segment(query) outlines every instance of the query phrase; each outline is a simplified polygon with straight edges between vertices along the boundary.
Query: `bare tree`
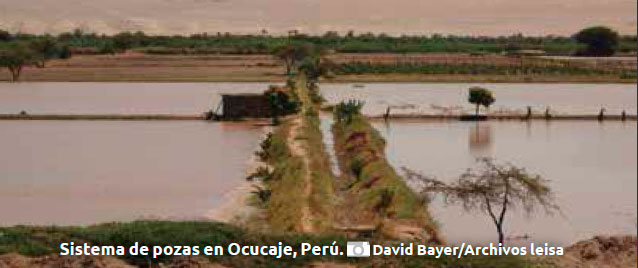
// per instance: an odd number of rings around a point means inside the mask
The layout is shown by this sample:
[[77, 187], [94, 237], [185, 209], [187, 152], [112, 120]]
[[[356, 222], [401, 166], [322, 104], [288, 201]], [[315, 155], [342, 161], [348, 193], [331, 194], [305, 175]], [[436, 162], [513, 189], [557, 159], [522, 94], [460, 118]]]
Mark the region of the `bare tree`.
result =
[[489, 215], [496, 228], [499, 243], [504, 243], [504, 231], [503, 227], [507, 211], [519, 207], [529, 214], [536, 212], [539, 208], [548, 213], [558, 210], [558, 206], [555, 204], [553, 194], [548, 185], [548, 181], [537, 175], [528, 173], [525, 169], [511, 164], [499, 164], [490, 158], [478, 158], [479, 168], [469, 169], [455, 181], [451, 183], [446, 183], [403, 167], [407, 179], [420, 183], [424, 193], [443, 193], [446, 204], [460, 204], [467, 211], [479, 210]]

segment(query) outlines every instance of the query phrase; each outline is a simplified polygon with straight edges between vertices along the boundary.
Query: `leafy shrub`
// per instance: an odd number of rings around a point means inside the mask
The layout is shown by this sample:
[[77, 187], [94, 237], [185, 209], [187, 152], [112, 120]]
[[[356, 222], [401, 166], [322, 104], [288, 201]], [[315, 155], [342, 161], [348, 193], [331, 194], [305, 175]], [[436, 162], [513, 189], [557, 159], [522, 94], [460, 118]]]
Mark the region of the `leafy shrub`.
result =
[[355, 117], [361, 115], [361, 111], [363, 107], [364, 102], [357, 100], [349, 100], [343, 103], [343, 101], [335, 106], [334, 111], [334, 117], [336, 121], [340, 122], [344, 122], [349, 125]]
[[263, 167], [259, 167], [245, 179], [248, 181], [252, 181], [256, 179], [261, 180], [259, 181], [265, 182], [269, 181], [273, 176], [272, 172], [266, 167], [261, 166]]
[[293, 89], [296, 88], [296, 81], [294, 79], [290, 78], [288, 79], [287, 79], [286, 83], [286, 87]]
[[254, 189], [251, 193], [252, 194], [257, 197], [261, 204], [265, 204], [268, 203], [269, 200], [271, 195], [271, 191], [267, 189], [261, 187], [257, 185], [253, 185]]
[[326, 102], [326, 100], [321, 94], [317, 85], [313, 82], [314, 83], [309, 83], [308, 88], [308, 92], [311, 102], [315, 104], [322, 104]]
[[268, 133], [266, 137], [260, 143], [260, 150], [255, 153], [262, 162], [267, 162], [271, 159], [270, 150], [272, 143], [273, 137], [272, 133]]
[[259, 160], [265, 163], [271, 164], [290, 154], [289, 153], [286, 142], [282, 137], [271, 134], [273, 133], [268, 133], [266, 137], [261, 141], [260, 146], [260, 150], [255, 153]]
[[380, 190], [380, 191], [377, 203], [374, 207], [375, 210], [383, 215], [387, 212], [389, 208], [390, 208], [394, 198], [395, 192], [393, 189], [389, 188], [384, 188]]
[[350, 164], [350, 170], [354, 176], [358, 179], [360, 179], [365, 164], [364, 163], [361, 159], [357, 158], [354, 158]]
[[268, 96], [271, 107], [273, 113], [273, 117], [276, 119], [280, 116], [291, 114], [298, 112], [300, 105], [298, 98], [290, 87], [283, 87], [271, 86], [264, 94]]

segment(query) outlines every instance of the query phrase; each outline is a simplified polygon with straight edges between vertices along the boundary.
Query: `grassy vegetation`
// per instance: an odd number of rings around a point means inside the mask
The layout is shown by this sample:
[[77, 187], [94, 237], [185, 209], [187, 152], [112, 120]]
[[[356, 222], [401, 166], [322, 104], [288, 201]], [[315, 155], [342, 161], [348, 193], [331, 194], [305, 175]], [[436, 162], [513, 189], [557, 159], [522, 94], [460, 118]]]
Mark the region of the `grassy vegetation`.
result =
[[318, 116], [318, 111], [321, 98], [319, 97], [316, 88], [312, 92], [308, 89], [305, 76], [301, 75], [297, 81], [297, 90], [304, 107], [304, 111], [301, 120], [303, 120], [301, 130], [304, 140], [306, 156], [309, 160], [309, 164], [311, 180], [311, 194], [309, 198], [309, 206], [315, 220], [315, 229], [323, 231], [332, 229], [334, 216], [335, 198], [333, 186], [334, 177], [332, 173], [329, 158], [323, 140], [323, 135], [320, 128], [320, 120]]
[[[128, 247], [139, 241], [139, 245], [154, 246], [182, 245], [203, 247], [210, 245], [220, 245], [225, 246], [234, 242], [244, 245], [277, 245], [278, 241], [298, 248], [301, 242], [310, 242], [329, 246], [334, 240], [345, 246], [345, 241], [344, 237], [328, 236], [321, 237], [299, 234], [292, 234], [270, 235], [248, 232], [242, 229], [226, 224], [214, 222], [179, 222], [157, 221], [137, 221], [129, 223], [111, 223], [85, 227], [30, 227], [20, 226], [8, 228], [0, 228], [0, 254], [15, 252], [30, 256], [38, 256], [48, 254], [56, 254], [60, 251], [59, 244], [64, 242], [89, 243], [93, 245], [120, 245]], [[226, 255], [221, 257], [211, 256], [211, 261], [235, 267], [250, 267], [254, 266], [273, 267], [298, 266], [318, 258], [300, 256], [296, 259], [289, 258], [279, 261], [269, 257], [251, 257], [247, 256], [235, 257]], [[156, 259], [146, 256], [134, 256], [128, 255], [123, 257], [129, 264], [144, 265], [166, 261], [169, 257], [163, 256]]]
[[257, 153], [261, 160], [270, 166], [272, 170], [268, 172], [265, 176], [261, 175], [261, 182], [267, 188], [262, 190], [258, 195], [266, 197], [260, 198], [261, 204], [265, 210], [268, 223], [271, 229], [281, 231], [293, 231], [298, 230], [301, 219], [301, 212], [303, 207], [305, 198], [303, 195], [303, 183], [300, 179], [304, 171], [302, 160], [298, 157], [292, 155], [287, 144], [290, 126], [290, 119], [285, 119], [273, 133], [269, 134], [265, 140], [261, 142], [261, 150]]
[[437, 234], [436, 225], [430, 217], [427, 208], [427, 201], [412, 191], [385, 158], [385, 141], [375, 129], [361, 116], [356, 116], [349, 120], [338, 121], [332, 126], [335, 139], [335, 146], [343, 174], [350, 174], [347, 184], [343, 186], [350, 195], [354, 196], [357, 207], [354, 211], [360, 211], [364, 213], [361, 217], [369, 217], [373, 220], [378, 220], [386, 218], [402, 220], [414, 220], [418, 226], [422, 227], [427, 231], [434, 241], [441, 241]]
[[[262, 168], [257, 173], [253, 177], [259, 177], [266, 188], [256, 192], [260, 197], [266, 212], [269, 225], [271, 229], [283, 231], [299, 231], [304, 211], [304, 206], [308, 206], [312, 217], [314, 230], [321, 231], [331, 228], [332, 224], [333, 201], [332, 186], [333, 179], [329, 166], [329, 161], [325, 152], [316, 107], [311, 103], [304, 80], [291, 80], [288, 87], [279, 89], [286, 90], [294, 102], [301, 105], [300, 109], [295, 108], [296, 114], [286, 118], [261, 144], [261, 150], [257, 153], [261, 160], [270, 166], [272, 171]], [[297, 155], [292, 152], [289, 144], [292, 139], [300, 140], [306, 155]], [[301, 126], [298, 133], [292, 133], [292, 129], [299, 121]], [[304, 180], [309, 173], [309, 181]], [[311, 193], [306, 193], [306, 189], [311, 189]]]
[[[14, 252], [30, 256], [39, 256], [59, 253], [59, 244], [65, 242], [88, 243], [92, 245], [118, 245], [129, 246], [138, 241], [140, 245], [153, 246], [180, 245], [205, 247], [211, 245], [220, 245], [224, 247], [234, 242], [244, 245], [275, 245], [279, 242], [292, 246], [298, 251], [301, 242], [306, 242], [316, 245], [331, 245], [335, 240], [341, 251], [345, 251], [346, 237], [331, 235], [314, 235], [295, 233], [269, 234], [251, 232], [226, 224], [214, 222], [137, 221], [128, 223], [110, 223], [84, 227], [33, 227], [21, 226], [0, 228], [0, 254]], [[347, 258], [343, 256], [299, 256], [295, 259], [288, 257], [277, 259], [273, 257], [255, 256], [226, 256], [210, 256], [210, 261], [231, 267], [300, 267], [316, 262], [332, 262], [343, 263], [347, 262], [360, 267], [438, 267], [442, 268], [463, 267], [491, 267], [495, 268], [530, 267], [550, 267], [552, 266], [538, 264], [520, 257], [465, 257], [461, 259], [443, 257], [439, 259], [430, 256], [402, 257]], [[126, 255], [121, 258], [129, 263], [142, 266], [164, 262], [169, 259], [165, 256], [155, 259], [148, 257]], [[383, 241], [371, 241], [376, 244]]]
[[609, 69], [601, 69], [580, 67], [564, 66], [530, 66], [479, 64], [439, 64], [417, 63], [397, 63], [393, 64], [373, 63], [345, 63], [336, 67], [335, 72], [340, 75], [363, 74], [416, 74], [439, 75], [449, 74], [458, 75], [532, 75], [555, 76], [585, 76], [612, 75], [622, 79], [636, 79], [636, 74], [635, 70]]
[[[337, 51], [354, 53], [371, 52], [375, 53], [382, 52], [404, 53], [415, 52], [454, 52], [477, 53], [498, 53], [506, 51], [537, 49], [546, 51], [551, 54], [571, 55], [583, 47], [570, 37], [556, 36], [533, 37], [520, 35], [502, 36], [497, 37], [440, 35], [422, 36], [391, 36], [383, 34], [349, 32], [341, 35], [335, 32], [328, 32], [322, 35], [311, 35], [295, 32], [291, 32], [289, 36], [255, 35], [239, 35], [227, 33], [208, 34], [204, 33], [187, 36], [175, 36], [147, 35], [142, 32], [125, 32], [111, 36], [87, 33], [77, 30], [73, 32], [59, 34], [56, 38], [65, 45], [77, 48], [83, 47], [84, 53], [112, 53], [119, 50], [135, 48], [149, 53], [158, 54], [261, 54], [272, 52], [275, 48], [285, 44], [294, 44], [311, 43], [320, 47]], [[636, 52], [636, 36], [624, 36], [620, 38], [619, 51], [625, 53]], [[6, 35], [0, 42], [14, 39], [25, 40], [41, 39], [47, 36], [18, 33]], [[81, 52], [82, 48], [75, 51]]]
[[334, 179], [323, 141], [322, 134], [320, 130], [320, 121], [316, 114], [305, 115], [305, 121], [303, 131], [306, 141], [310, 163], [312, 190], [309, 204], [314, 217], [318, 220], [315, 225], [318, 230], [329, 230], [333, 225], [335, 198], [333, 187], [333, 183]]

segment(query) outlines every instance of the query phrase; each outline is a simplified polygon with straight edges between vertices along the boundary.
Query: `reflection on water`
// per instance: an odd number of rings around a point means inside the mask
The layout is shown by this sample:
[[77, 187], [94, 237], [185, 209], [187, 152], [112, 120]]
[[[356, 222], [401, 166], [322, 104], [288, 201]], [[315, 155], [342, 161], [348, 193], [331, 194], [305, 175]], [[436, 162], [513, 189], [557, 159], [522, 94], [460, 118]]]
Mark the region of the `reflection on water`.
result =
[[467, 103], [467, 89], [472, 86], [480, 86], [493, 90], [496, 101], [490, 108], [490, 113], [508, 113], [525, 114], [529, 105], [534, 114], [542, 114], [548, 106], [554, 114], [584, 114], [597, 115], [602, 106], [606, 108], [608, 114], [618, 115], [624, 110], [629, 114], [636, 114], [637, 100], [636, 84], [536, 84], [532, 83], [518, 84], [482, 84], [448, 83], [444, 84], [430, 83], [371, 83], [361, 87], [353, 87], [353, 84], [322, 84], [322, 91], [328, 102], [333, 103], [348, 99], [358, 99], [366, 102], [362, 112], [369, 115], [382, 115], [388, 107], [392, 107], [392, 114], [450, 114], [473, 113], [474, 106]]
[[[445, 180], [455, 179], [469, 167], [473, 167], [476, 156], [490, 156], [502, 162], [509, 162], [521, 166], [550, 180], [564, 215], [548, 215], [538, 214], [530, 218], [518, 212], [508, 214], [505, 223], [507, 236], [521, 238], [511, 243], [552, 242], [564, 245], [599, 234], [636, 234], [637, 160], [637, 122], [592, 122], [578, 121], [542, 122], [499, 121], [475, 122], [437, 121], [414, 122], [410, 121], [391, 121], [388, 128], [381, 122], [374, 124], [388, 140], [387, 156], [395, 167], [408, 167]], [[481, 243], [492, 242], [497, 238], [494, 227], [487, 215], [466, 213], [458, 207], [445, 206], [437, 199], [431, 206], [435, 219], [441, 223], [444, 236], [452, 243], [469, 242]]]
[[253, 153], [263, 132], [262, 128], [243, 123], [167, 122], [87, 121], [0, 121], [0, 169], [2, 173], [0, 177], [0, 226], [20, 224], [90, 224], [109, 221], [125, 221], [143, 218], [195, 219], [204, 217], [227, 201], [227, 194], [243, 184], [248, 160]]
[[322, 132], [322, 136], [324, 145], [330, 161], [332, 172], [337, 178], [341, 175], [341, 171], [339, 167], [337, 158], [336, 153], [334, 149], [334, 138], [332, 134], [332, 126], [334, 122], [331, 114], [324, 114], [322, 113], [320, 117], [320, 128]]
[[468, 136], [469, 144], [469, 152], [475, 157], [480, 157], [488, 155], [491, 143], [491, 124], [487, 123], [485, 124], [481, 122], [475, 122], [473, 127], [470, 128], [469, 137]]

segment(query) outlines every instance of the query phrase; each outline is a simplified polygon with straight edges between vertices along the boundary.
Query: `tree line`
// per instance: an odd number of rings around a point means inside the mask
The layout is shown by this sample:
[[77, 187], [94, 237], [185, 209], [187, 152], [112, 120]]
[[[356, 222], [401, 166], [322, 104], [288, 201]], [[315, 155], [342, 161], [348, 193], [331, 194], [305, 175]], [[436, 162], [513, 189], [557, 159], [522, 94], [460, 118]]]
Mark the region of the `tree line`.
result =
[[[79, 30], [54, 36], [17, 33], [13, 34], [0, 29], [0, 67], [6, 67], [11, 73], [12, 81], [18, 80], [24, 67], [31, 66], [43, 67], [46, 61], [55, 58], [68, 58], [75, 53], [112, 54], [132, 49], [140, 49], [148, 53], [179, 54], [189, 53], [244, 54], [271, 54], [282, 60], [289, 75], [294, 68], [301, 67], [313, 77], [325, 72], [325, 66], [330, 65], [322, 56], [331, 52], [351, 53], [366, 52], [408, 53], [427, 52], [499, 53], [527, 49], [540, 49], [551, 53], [587, 56], [609, 56], [619, 52], [636, 52], [636, 36], [622, 36], [609, 28], [600, 26], [584, 29], [570, 37], [549, 36], [541, 37], [527, 37], [520, 34], [516, 35], [495, 37], [439, 35], [423, 36], [391, 36], [384, 34], [367, 33], [355, 35], [353, 31], [341, 36], [336, 32], [328, 32], [323, 35], [309, 35], [293, 31], [286, 36], [273, 36], [266, 33], [259, 35], [234, 35], [229, 33], [164, 36], [158, 35], [153, 36], [140, 32], [125, 32], [113, 35], [100, 35], [93, 33], [85, 33]], [[356, 72], [372, 68], [377, 71], [378, 66], [372, 66], [344, 66], [346, 74], [351, 68]], [[409, 66], [410, 71], [415, 66]]]
[[[6, 67], [11, 74], [11, 80], [16, 81], [18, 80], [25, 66], [33, 66], [41, 68], [44, 68], [47, 61], [55, 58], [66, 59], [71, 57], [71, 55], [69, 47], [58, 42], [54, 38], [47, 37], [30, 40], [15, 40], [5, 41], [0, 48], [0, 67]], [[6, 35], [0, 33], [0, 38]]]
[[[496, 53], [520, 50], [543, 50], [550, 54], [569, 55], [581, 52], [588, 52], [582, 42], [589, 40], [577, 39], [578, 35], [568, 36], [525, 36], [521, 34], [494, 37], [486, 36], [434, 35], [409, 35], [393, 36], [382, 33], [356, 33], [352, 31], [345, 34], [329, 31], [322, 35], [311, 35], [293, 31], [284, 36], [269, 35], [266, 31], [256, 35], [243, 35], [227, 33], [182, 35], [148, 35], [143, 32], [124, 32], [112, 35], [89, 33], [79, 30], [63, 33], [56, 36], [15, 33], [0, 30], [0, 43], [9, 40], [30, 40], [46, 38], [53, 38], [62, 44], [77, 48], [84, 48], [91, 53], [114, 53], [134, 48], [150, 53], [165, 54], [182, 54], [186, 53], [205, 54], [209, 53], [232, 54], [266, 54], [271, 53], [284, 44], [310, 44], [343, 53], [371, 53], [390, 52], [394, 53], [433, 52]], [[636, 36], [623, 36], [606, 27], [597, 27], [608, 29], [613, 34], [615, 51], [636, 52]]]

